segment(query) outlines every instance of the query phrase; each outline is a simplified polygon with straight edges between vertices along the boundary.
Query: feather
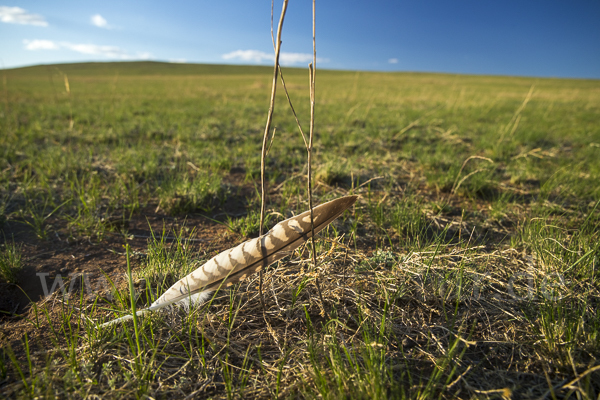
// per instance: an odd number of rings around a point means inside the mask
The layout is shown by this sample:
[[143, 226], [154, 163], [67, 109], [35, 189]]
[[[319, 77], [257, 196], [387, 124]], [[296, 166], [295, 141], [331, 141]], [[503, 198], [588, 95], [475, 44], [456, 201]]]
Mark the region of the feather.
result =
[[[312, 209], [314, 229], [311, 229], [311, 214], [310, 210], [276, 224], [271, 230], [262, 236], [247, 241], [233, 248], [222, 252], [188, 275], [177, 282], [147, 308], [135, 313], [140, 315], [146, 312], [153, 311], [175, 304], [187, 306], [191, 304], [200, 304], [209, 298], [210, 293], [222, 287], [228, 287], [265, 268], [276, 261], [290, 254], [297, 248], [311, 237], [320, 231], [356, 202], [357, 196], [346, 196], [320, 205]], [[127, 315], [102, 324], [101, 326], [106, 326], [123, 320], [132, 319], [134, 315]]]

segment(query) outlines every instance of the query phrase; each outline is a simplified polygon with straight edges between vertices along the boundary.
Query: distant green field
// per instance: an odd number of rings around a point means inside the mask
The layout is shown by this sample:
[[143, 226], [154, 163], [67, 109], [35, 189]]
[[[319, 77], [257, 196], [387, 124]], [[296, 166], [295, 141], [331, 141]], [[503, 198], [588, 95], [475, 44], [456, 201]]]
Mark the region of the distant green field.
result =
[[[107, 308], [127, 310], [127, 301], [76, 300], [72, 309], [48, 300], [22, 314], [6, 309], [3, 329], [22, 329], [23, 340], [5, 333], [0, 336], [0, 392], [11, 397], [184, 397], [194, 392], [196, 397], [449, 398], [537, 398], [541, 396], [596, 398], [600, 393], [600, 285], [598, 281], [600, 253], [600, 81], [414, 73], [387, 73], [317, 70], [314, 161], [316, 204], [349, 193], [361, 194], [358, 204], [318, 241], [324, 306], [315, 294], [307, 247], [265, 274], [275, 289], [265, 293], [268, 311], [260, 310], [255, 284], [242, 284], [199, 312], [144, 319], [141, 334], [128, 325], [97, 331], [93, 321], [110, 319]], [[75, 243], [103, 244], [109, 234], [128, 240], [127, 223], [156, 210], [169, 217], [206, 215], [239, 241], [258, 232], [260, 152], [272, 81], [272, 67], [197, 65], [131, 62], [39, 66], [1, 71], [0, 139], [0, 282], [13, 285], [29, 278], [19, 270], [38, 267], [35, 256], [59, 237]], [[306, 209], [306, 149], [279, 81], [274, 121], [275, 135], [267, 160], [269, 224]], [[162, 291], [166, 266], [183, 265], [170, 279], [181, 278], [204, 248], [165, 250], [159, 237], [151, 240], [135, 276]], [[287, 88], [305, 133], [309, 122], [308, 72], [303, 69], [283, 69]], [[28, 348], [41, 330], [56, 333], [49, 341], [62, 350], [34, 357]]]
[[[488, 190], [511, 193], [517, 188], [591, 202], [600, 195], [599, 123], [600, 81], [400, 73], [379, 73], [318, 71], [316, 162], [334, 173], [372, 176], [382, 174], [398, 180], [404, 168], [433, 188], [449, 192], [465, 159], [474, 155], [490, 158], [493, 162], [470, 161], [464, 174], [481, 167], [486, 170], [465, 181], [460, 188], [467, 196], [485, 195]], [[4, 71], [3, 159], [21, 168], [37, 163], [36, 177], [53, 180], [74, 169], [87, 169], [94, 161], [128, 174], [128, 179], [151, 180], [170, 174], [180, 175], [188, 160], [212, 174], [227, 173], [232, 166], [246, 168], [251, 176], [257, 172], [258, 154], [268, 103], [272, 68], [144, 63], [49, 65]], [[278, 136], [270, 155], [272, 176], [289, 174], [304, 164], [303, 144], [280, 86], [275, 121]], [[301, 120], [307, 125], [308, 100], [306, 71], [291, 69], [284, 74]], [[143, 193], [152, 197], [157, 189], [151, 182]], [[65, 91], [64, 75], [68, 77], [71, 95]], [[527, 104], [521, 108], [531, 87], [533, 92]], [[74, 128], [69, 130], [70, 117]]]

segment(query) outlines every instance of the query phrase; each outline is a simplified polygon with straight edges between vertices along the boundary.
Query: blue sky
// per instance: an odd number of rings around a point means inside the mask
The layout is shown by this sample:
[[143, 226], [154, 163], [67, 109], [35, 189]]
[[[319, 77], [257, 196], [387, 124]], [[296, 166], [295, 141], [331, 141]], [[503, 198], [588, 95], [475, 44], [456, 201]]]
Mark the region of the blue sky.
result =
[[[600, 78], [600, 1], [596, 0], [494, 0], [329, 1], [317, 0], [317, 67], [331, 69], [438, 72], [555, 77]], [[270, 1], [155, 1], [151, 0], [135, 2], [106, 0], [101, 2], [75, 1], [15, 1], [5, 4], [0, 1], [0, 60], [5, 68], [39, 64], [92, 61], [141, 60], [200, 63], [272, 64], [273, 52], [270, 33]], [[283, 31], [282, 64], [305, 67], [312, 57], [311, 0], [290, 0]], [[281, 9], [281, 1], [275, 1], [275, 26]]]

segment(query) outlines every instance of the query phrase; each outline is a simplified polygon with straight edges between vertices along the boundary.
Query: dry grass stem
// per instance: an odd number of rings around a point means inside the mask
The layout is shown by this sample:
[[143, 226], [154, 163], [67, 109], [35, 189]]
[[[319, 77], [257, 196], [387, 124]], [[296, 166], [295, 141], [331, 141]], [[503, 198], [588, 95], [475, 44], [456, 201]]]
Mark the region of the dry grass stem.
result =
[[[318, 272], [314, 232], [313, 209], [312, 167], [312, 155], [314, 134], [315, 116], [315, 105], [316, 89], [315, 85], [316, 65], [316, 0], [313, 0], [312, 6], [313, 26], [313, 61], [309, 66], [310, 104], [310, 122], [309, 141], [307, 151], [307, 186], [309, 205], [311, 213], [311, 226], [312, 234], [311, 238], [313, 267], [316, 274]], [[325, 313], [325, 304], [320, 286], [318, 274], [315, 279], [315, 283], [319, 297], [323, 313]]]
[[[275, 47], [275, 59], [273, 73], [271, 96], [268, 114], [263, 139], [261, 157], [261, 206], [259, 226], [259, 235], [263, 235], [266, 201], [265, 167], [267, 151], [267, 145], [275, 104], [277, 81], [277, 77], [279, 69], [279, 59], [281, 47], [281, 37], [284, 19], [288, 4], [288, 0], [284, 0], [277, 30], [277, 41]], [[262, 269], [259, 273], [259, 281], [261, 300], [264, 310], [263, 285], [263, 272]]]

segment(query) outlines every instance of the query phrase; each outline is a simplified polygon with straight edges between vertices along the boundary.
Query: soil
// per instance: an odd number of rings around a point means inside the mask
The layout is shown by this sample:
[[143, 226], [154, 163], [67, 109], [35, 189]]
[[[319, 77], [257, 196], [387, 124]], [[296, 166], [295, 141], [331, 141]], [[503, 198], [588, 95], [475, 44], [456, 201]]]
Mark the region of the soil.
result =
[[109, 278], [117, 285], [122, 284], [125, 279], [127, 264], [125, 244], [130, 246], [130, 262], [133, 271], [140, 265], [148, 248], [148, 242], [154, 233], [159, 239], [164, 229], [167, 244], [175, 241], [174, 232], [186, 227], [190, 235], [182, 235], [193, 249], [211, 256], [238, 243], [244, 238], [232, 232], [223, 224], [214, 221], [225, 221], [227, 215], [241, 216], [246, 213], [245, 197], [254, 194], [254, 187], [243, 183], [245, 174], [243, 170], [235, 170], [227, 177], [227, 183], [237, 194], [229, 197], [223, 205], [207, 216], [195, 213], [178, 216], [167, 215], [155, 205], [149, 205], [132, 216], [125, 226], [114, 226], [100, 238], [76, 240], [67, 236], [68, 230], [64, 222], [50, 218], [46, 223], [51, 226], [49, 237], [45, 240], [37, 238], [32, 228], [18, 219], [9, 219], [0, 228], [0, 237], [9, 238], [22, 247], [23, 265], [18, 285], [0, 282], [0, 325], [21, 320], [32, 306], [32, 302], [41, 304], [52, 289], [59, 290], [59, 283], [55, 281], [62, 279], [66, 290], [79, 290], [79, 283], [70, 281], [84, 276], [92, 287], [98, 287], [100, 279]]
[[[33, 302], [41, 306], [53, 291], [60, 290], [56, 280], [62, 280], [68, 293], [79, 293], [82, 277], [85, 284], [100, 293], [102, 279], [108, 278], [116, 285], [124, 285], [127, 271], [126, 242], [130, 247], [130, 261], [133, 272], [140, 267], [148, 249], [148, 243], [154, 233], [159, 239], [164, 229], [167, 243], [175, 242], [174, 232], [184, 227], [189, 230], [181, 236], [186, 238], [193, 251], [198, 251], [205, 260], [237, 244], [246, 239], [229, 230], [225, 224], [215, 221], [226, 221], [228, 215], [237, 217], [247, 213], [247, 200], [255, 195], [254, 185], [244, 181], [245, 173], [242, 169], [233, 169], [225, 181], [232, 193], [223, 204], [206, 216], [195, 213], [177, 216], [168, 215], [154, 204], [139, 210], [125, 225], [115, 226], [100, 238], [76, 240], [68, 237], [66, 224], [58, 220], [48, 219], [48, 224], [53, 226], [46, 241], [37, 238], [31, 227], [17, 219], [8, 219], [0, 229], [2, 238], [10, 238], [22, 247], [24, 268], [19, 279], [19, 285], [0, 283], [0, 325], [5, 335], [19, 337], [23, 320], [32, 318]], [[453, 220], [456, 224], [449, 231], [451, 236], [456, 234], [462, 223], [461, 209], [465, 206], [454, 199], [448, 203], [449, 211], [443, 216], [435, 217], [445, 224]], [[366, 232], [361, 232], [359, 240], [362, 251], [369, 254], [378, 248], [377, 241]], [[478, 232], [489, 240], [491, 235], [500, 241], [506, 239], [508, 231], [502, 227], [487, 227], [484, 232]], [[110, 287], [105, 283], [103, 288], [110, 293]], [[472, 234], [465, 230], [462, 235], [467, 237]], [[439, 200], [439, 194], [432, 196]], [[109, 297], [108, 293], [99, 294]]]
[[[196, 229], [192, 240], [188, 241], [190, 246], [201, 247], [208, 254], [234, 243], [236, 238], [225, 226], [198, 215], [190, 215], [183, 217], [172, 217], [153, 212], [152, 206], [130, 219], [125, 233], [107, 232], [102, 239], [77, 241], [70, 240], [57, 233], [49, 240], [41, 240], [36, 237], [31, 229], [23, 223], [13, 220], [7, 222], [3, 229], [5, 237], [12, 237], [15, 243], [22, 244], [24, 267], [19, 277], [19, 285], [2, 283], [0, 287], [0, 322], [7, 318], [14, 318], [22, 314], [31, 306], [31, 302], [41, 302], [51, 290], [57, 276], [64, 281], [65, 288], [69, 288], [71, 278], [85, 274], [92, 284], [104, 274], [116, 283], [123, 281], [126, 271], [126, 262], [125, 243], [130, 244], [132, 269], [138, 267], [147, 250], [149, 240], [153, 234], [160, 236], [164, 227], [167, 236], [166, 243], [174, 242], [173, 229], [179, 230], [183, 226]], [[44, 293], [44, 279], [48, 293]], [[60, 288], [56, 284], [55, 291]]]

